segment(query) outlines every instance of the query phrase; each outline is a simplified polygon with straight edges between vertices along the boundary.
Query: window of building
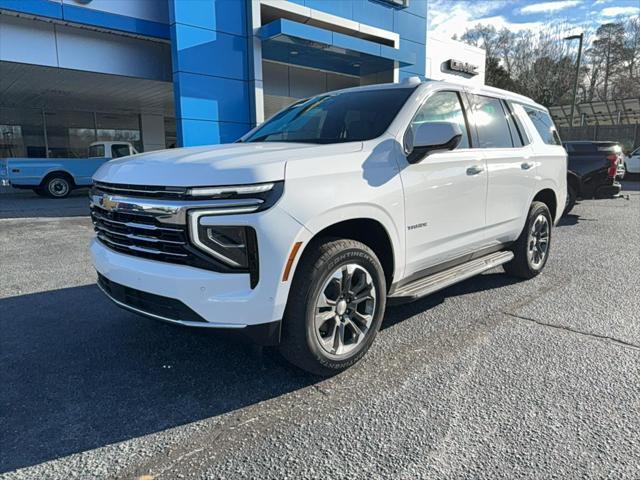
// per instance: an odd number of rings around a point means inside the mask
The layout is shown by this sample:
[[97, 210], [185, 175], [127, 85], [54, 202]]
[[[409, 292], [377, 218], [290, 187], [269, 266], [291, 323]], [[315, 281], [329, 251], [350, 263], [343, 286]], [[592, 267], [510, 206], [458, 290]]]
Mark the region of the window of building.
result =
[[41, 110], [33, 109], [19, 109], [7, 107], [2, 107], [0, 110], [0, 158], [15, 157], [46, 157], [46, 147], [43, 120], [43, 114]]
[[415, 130], [419, 125], [428, 123], [439, 122], [449, 122], [458, 124], [462, 132], [462, 139], [457, 148], [469, 148], [470, 145], [467, 125], [461, 102], [458, 93], [451, 91], [444, 91], [442, 92], [437, 92], [430, 96], [420, 108], [411, 122], [411, 128]]
[[93, 113], [89, 112], [55, 111], [50, 112], [45, 113], [48, 154], [49, 158], [83, 158], [87, 156], [87, 149], [90, 143], [96, 141]]
[[97, 113], [96, 118], [97, 140], [102, 141], [119, 141], [131, 143], [138, 151], [142, 151], [142, 147], [140, 129], [139, 116], [134, 114], [115, 114]]
[[479, 148], [513, 148], [513, 144], [509, 127], [505, 111], [500, 100], [495, 98], [477, 95], [470, 95], [473, 106], [474, 119], [478, 134]]
[[524, 110], [525, 110], [542, 139], [544, 143], [551, 145], [561, 145], [561, 141], [554, 124], [550, 116], [547, 112], [541, 111], [528, 106], [523, 106]]

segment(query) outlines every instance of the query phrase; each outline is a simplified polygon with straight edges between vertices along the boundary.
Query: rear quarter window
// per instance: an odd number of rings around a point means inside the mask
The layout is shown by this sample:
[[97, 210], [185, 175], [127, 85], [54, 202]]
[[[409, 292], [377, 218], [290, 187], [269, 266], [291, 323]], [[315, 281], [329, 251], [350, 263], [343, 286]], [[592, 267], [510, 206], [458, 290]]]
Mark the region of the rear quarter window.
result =
[[540, 135], [544, 143], [550, 145], [561, 145], [561, 141], [553, 121], [548, 113], [528, 106], [522, 106], [531, 120], [534, 126]]

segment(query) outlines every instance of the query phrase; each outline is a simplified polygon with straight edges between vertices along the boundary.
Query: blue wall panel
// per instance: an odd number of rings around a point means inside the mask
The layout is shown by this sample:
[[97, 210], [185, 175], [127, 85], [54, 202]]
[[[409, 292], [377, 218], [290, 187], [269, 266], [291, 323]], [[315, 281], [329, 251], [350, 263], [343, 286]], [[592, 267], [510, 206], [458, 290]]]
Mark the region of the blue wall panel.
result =
[[62, 19], [62, 7], [61, 3], [48, 0], [0, 0], [0, 8], [22, 12], [34, 15], [43, 16], [53, 18]]
[[176, 38], [174, 46], [174, 71], [178, 70], [195, 73], [243, 80], [247, 79], [247, 50], [248, 46], [246, 38], [221, 32], [179, 24], [175, 24], [175, 30]]
[[424, 77], [425, 73], [426, 59], [425, 45], [407, 40], [401, 40], [401, 45], [404, 52], [415, 54], [415, 64], [403, 67], [399, 70], [410, 72], [414, 75], [419, 75]]
[[[180, 87], [180, 96], [177, 98], [180, 116], [186, 119], [217, 121], [224, 121], [240, 123], [248, 123], [247, 119], [250, 113], [249, 108], [249, 96], [247, 81], [222, 78], [182, 72], [177, 72], [174, 76], [174, 82]], [[218, 95], [212, 95], [212, 91], [218, 93]]]
[[359, 22], [365, 24], [391, 31], [393, 31], [393, 17], [395, 9], [396, 8], [369, 0], [354, 0], [354, 20]]
[[225, 143], [231, 143], [239, 138], [250, 129], [250, 124], [241, 124], [201, 120], [182, 119], [178, 124], [178, 131], [177, 133], [181, 140], [183, 146], [190, 146], [214, 144]]
[[[169, 0], [173, 66], [179, 143], [183, 145], [195, 145], [234, 141], [248, 130], [252, 122], [250, 80], [252, 55], [247, 0]], [[409, 8], [397, 8], [379, 1], [367, 0], [291, 0], [297, 4], [359, 22], [399, 33], [401, 57], [416, 62], [401, 68], [400, 78], [417, 75], [425, 76], [426, 15], [426, 0], [411, 0]], [[314, 41], [326, 44], [333, 43], [349, 50], [368, 52], [373, 55], [392, 56], [393, 51], [388, 47], [340, 33], [306, 25], [305, 35], [314, 35]]]
[[246, 33], [248, 24], [245, 0], [169, 0], [170, 19], [177, 131], [179, 145], [186, 146], [232, 142], [249, 130], [252, 117], [249, 87], [249, 40]]
[[138, 34], [138, 35], [168, 39], [170, 34], [166, 23], [147, 20], [127, 15], [123, 15], [79, 5], [74, 5], [51, 0], [0, 0], [0, 9], [6, 9], [38, 16], [63, 20], [75, 23], [85, 24], [104, 28]]
[[405, 11], [394, 11], [394, 31], [400, 34], [400, 38], [409, 40], [416, 43], [426, 44], [426, 37], [425, 18], [414, 15]]
[[247, 33], [247, 25], [246, 21], [247, 10], [244, 1], [240, 0], [218, 0], [214, 1], [206, 0], [180, 0], [180, 8], [176, 9], [170, 9], [170, 22], [199, 27], [240, 36], [245, 36]]

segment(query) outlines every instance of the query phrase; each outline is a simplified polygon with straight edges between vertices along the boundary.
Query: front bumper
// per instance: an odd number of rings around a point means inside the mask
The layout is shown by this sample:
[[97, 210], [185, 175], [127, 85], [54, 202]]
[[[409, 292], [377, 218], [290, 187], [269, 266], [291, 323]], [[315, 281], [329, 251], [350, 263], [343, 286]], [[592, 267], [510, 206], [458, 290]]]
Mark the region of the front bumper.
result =
[[[143, 258], [114, 251], [94, 238], [90, 248], [93, 263], [99, 275], [116, 285], [115, 293], [100, 285], [106, 294], [121, 307], [152, 318], [186, 326], [241, 330], [246, 333], [262, 332], [252, 336], [257, 343], [272, 345], [279, 335], [279, 323], [284, 314], [290, 283], [281, 280], [286, 261], [293, 244], [297, 241], [307, 241], [309, 232], [286, 213], [276, 207], [267, 211], [250, 215], [228, 215], [210, 218], [218, 224], [254, 226], [258, 237], [260, 279], [255, 288], [251, 288], [249, 273], [225, 273]], [[171, 308], [157, 311], [135, 300], [146, 296], [152, 304], [181, 304], [187, 309]], [[260, 342], [260, 334], [269, 336]], [[128, 295], [122, 289], [130, 289]]]
[[281, 321], [277, 321], [255, 325], [249, 325], [242, 327], [232, 324], [219, 324], [207, 322], [195, 312], [178, 300], [149, 293], [127, 287], [111, 281], [99, 273], [97, 285], [103, 293], [119, 307], [142, 316], [169, 323], [185, 326], [200, 326], [238, 331], [255, 343], [266, 346], [274, 346], [280, 343], [280, 335]]

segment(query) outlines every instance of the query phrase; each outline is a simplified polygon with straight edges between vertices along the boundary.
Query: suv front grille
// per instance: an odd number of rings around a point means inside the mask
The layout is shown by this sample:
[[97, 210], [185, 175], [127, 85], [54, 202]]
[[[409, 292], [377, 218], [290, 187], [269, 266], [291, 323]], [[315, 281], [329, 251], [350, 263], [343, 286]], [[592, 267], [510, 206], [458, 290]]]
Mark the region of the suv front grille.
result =
[[226, 264], [200, 250], [190, 243], [187, 216], [189, 210], [206, 208], [215, 210], [221, 214], [239, 205], [255, 205], [256, 209], [264, 203], [262, 199], [251, 199], [181, 200], [166, 197], [152, 198], [132, 195], [137, 191], [161, 191], [163, 187], [136, 186], [130, 190], [121, 185], [101, 184], [94, 185], [90, 194], [90, 212], [97, 238], [100, 242], [114, 251], [158, 261], [187, 265], [224, 273], [247, 273], [247, 269], [237, 268]]
[[98, 239], [108, 246], [116, 250], [131, 254], [159, 260], [180, 263], [189, 263], [190, 252], [188, 248], [188, 238], [186, 226], [170, 225], [161, 225], [152, 217], [109, 211], [103, 209], [93, 204], [90, 211]]

